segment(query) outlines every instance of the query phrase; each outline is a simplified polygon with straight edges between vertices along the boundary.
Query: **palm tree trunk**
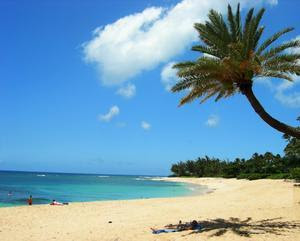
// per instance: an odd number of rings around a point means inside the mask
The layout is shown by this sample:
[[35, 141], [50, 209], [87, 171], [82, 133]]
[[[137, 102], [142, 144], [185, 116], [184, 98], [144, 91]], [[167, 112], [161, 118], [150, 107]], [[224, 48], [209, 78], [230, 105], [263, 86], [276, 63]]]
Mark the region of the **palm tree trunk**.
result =
[[252, 90], [252, 86], [248, 86], [248, 88], [243, 88], [242, 92], [247, 98], [253, 108], [258, 115], [269, 125], [280, 132], [284, 133], [296, 138], [300, 139], [300, 131], [296, 128], [287, 125], [275, 119], [266, 112], [260, 103], [255, 96]]

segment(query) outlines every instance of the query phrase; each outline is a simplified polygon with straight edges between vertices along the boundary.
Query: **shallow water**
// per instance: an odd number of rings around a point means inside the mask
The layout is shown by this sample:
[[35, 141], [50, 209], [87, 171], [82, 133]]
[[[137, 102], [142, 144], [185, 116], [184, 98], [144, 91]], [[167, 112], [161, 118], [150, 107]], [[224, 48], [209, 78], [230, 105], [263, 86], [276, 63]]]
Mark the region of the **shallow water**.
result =
[[139, 176], [100, 175], [92, 174], [76, 174], [54, 173], [18, 172], [0, 171], [0, 206], [10, 206], [27, 205], [26, 201], [30, 194], [33, 196], [33, 204], [44, 204], [49, 203], [54, 199], [61, 202], [74, 202], [106, 200], [121, 200], [145, 198], [164, 197], [172, 197], [188, 195], [195, 193], [204, 192], [206, 188], [187, 184], [171, 182], [152, 180], [153, 177]]

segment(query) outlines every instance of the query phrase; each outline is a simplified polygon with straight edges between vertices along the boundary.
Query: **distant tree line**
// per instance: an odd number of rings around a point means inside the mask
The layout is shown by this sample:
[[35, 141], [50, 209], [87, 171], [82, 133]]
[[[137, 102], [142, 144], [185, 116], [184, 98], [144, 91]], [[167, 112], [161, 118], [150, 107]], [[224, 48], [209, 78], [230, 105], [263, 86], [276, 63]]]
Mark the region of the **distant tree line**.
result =
[[267, 178], [276, 179], [287, 178], [300, 179], [300, 139], [287, 136], [283, 136], [287, 139], [288, 143], [284, 150], [284, 155], [283, 157], [278, 154], [275, 155], [269, 151], [263, 154], [254, 153], [250, 159], [237, 158], [233, 161], [227, 161], [216, 158], [212, 158], [207, 156], [193, 160], [181, 161], [172, 165], [171, 170], [173, 174], [172, 176], [206, 177], [214, 177], [237, 178], [254, 180], [255, 179]]

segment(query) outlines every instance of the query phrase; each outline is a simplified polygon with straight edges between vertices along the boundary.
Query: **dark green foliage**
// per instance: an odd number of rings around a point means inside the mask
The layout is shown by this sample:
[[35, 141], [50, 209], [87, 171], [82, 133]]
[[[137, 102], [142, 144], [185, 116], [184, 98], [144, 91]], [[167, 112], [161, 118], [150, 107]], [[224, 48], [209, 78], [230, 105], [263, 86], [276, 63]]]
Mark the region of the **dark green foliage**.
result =
[[176, 176], [187, 176], [187, 171], [186, 164], [183, 162], [179, 162], [179, 163], [172, 165], [171, 170]]
[[[285, 135], [282, 136], [288, 141], [288, 143], [284, 150], [286, 156], [293, 158], [293, 157], [300, 158], [300, 139], [295, 138], [285, 134]], [[300, 117], [298, 117], [297, 120], [300, 121]], [[300, 129], [300, 127], [296, 128], [299, 129]]]
[[285, 147], [284, 151], [287, 156], [293, 156], [300, 157], [300, 139], [294, 138], [290, 138], [290, 140], [289, 144]]
[[267, 178], [268, 176], [268, 174], [256, 173], [251, 173], [253, 174], [249, 174], [247, 179], [250, 180], [254, 180]]
[[248, 160], [240, 159], [238, 158], [231, 162], [227, 162], [216, 158], [208, 158], [210, 157], [199, 158], [195, 160], [189, 160], [185, 162], [181, 162], [172, 165], [171, 171], [173, 172], [175, 176], [211, 177], [216, 177], [233, 178], [254, 180], [263, 178], [278, 179], [295, 178], [300, 179], [300, 158], [294, 157], [282, 157], [279, 155], [274, 155], [267, 151], [263, 156], [256, 153]]
[[248, 179], [249, 174], [243, 173], [241, 174], [240, 174], [235, 178], [240, 179]]
[[291, 175], [288, 173], [280, 173], [276, 174], [273, 174], [267, 177], [269, 179], [287, 179], [291, 178]]
[[[198, 158], [195, 160], [190, 160], [172, 165], [171, 171], [173, 172], [175, 176], [211, 177], [216, 177], [233, 178], [254, 180], [263, 178], [276, 179], [284, 179], [291, 178], [300, 180], [300, 156], [296, 154], [299, 153], [298, 144], [297, 140], [295, 145], [295, 138], [288, 138], [288, 143], [285, 149], [285, 156], [275, 155], [269, 152], [262, 154], [254, 153], [251, 158], [247, 160], [238, 158], [231, 162], [226, 161], [215, 158], [209, 158], [207, 155], [203, 158]], [[286, 151], [287, 148], [293, 150], [292, 154]]]
[[291, 177], [294, 179], [300, 180], [300, 167], [295, 168], [291, 169], [290, 174], [291, 172]]
[[[171, 170], [175, 176], [211, 177], [216, 177], [233, 178], [254, 180], [263, 178], [278, 179], [283, 179], [290, 178], [300, 180], [300, 139], [299, 139], [286, 135], [282, 136], [288, 141], [287, 145], [284, 150], [286, 156], [282, 157], [279, 154], [275, 155], [270, 152], [263, 154], [254, 153], [251, 158], [247, 160], [238, 158], [231, 162], [226, 161], [215, 158], [210, 158], [207, 156], [193, 160], [189, 160], [185, 162], [181, 162], [172, 165]], [[296, 120], [300, 121], [300, 117]]]

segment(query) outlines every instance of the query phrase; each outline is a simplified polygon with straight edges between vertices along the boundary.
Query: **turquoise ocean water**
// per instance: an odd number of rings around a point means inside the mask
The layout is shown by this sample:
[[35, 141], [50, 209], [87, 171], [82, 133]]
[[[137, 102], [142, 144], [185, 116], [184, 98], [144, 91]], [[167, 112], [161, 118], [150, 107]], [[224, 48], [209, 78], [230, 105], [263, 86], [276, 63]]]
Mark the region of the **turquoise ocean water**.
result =
[[54, 199], [60, 202], [80, 202], [106, 200], [121, 200], [145, 198], [183, 196], [206, 191], [204, 187], [195, 186], [187, 184], [152, 180], [153, 177], [141, 176], [109, 175], [87, 174], [46, 173], [36, 172], [22, 172], [0, 171], [0, 207], [7, 206], [11, 206], [26, 205], [27, 198], [32, 194], [34, 204], [45, 204], [49, 203]]

